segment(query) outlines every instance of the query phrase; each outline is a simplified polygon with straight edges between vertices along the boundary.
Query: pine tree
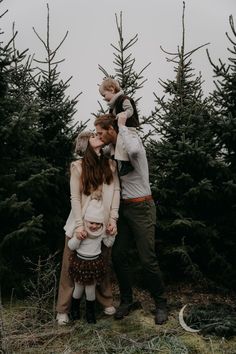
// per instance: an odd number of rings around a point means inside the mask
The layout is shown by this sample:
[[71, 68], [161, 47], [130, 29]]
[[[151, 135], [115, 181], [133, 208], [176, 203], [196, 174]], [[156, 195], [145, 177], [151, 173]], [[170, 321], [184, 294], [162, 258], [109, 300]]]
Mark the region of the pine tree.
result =
[[[126, 42], [123, 36], [123, 25], [122, 12], [120, 12], [119, 20], [117, 14], [115, 14], [116, 23], [116, 27], [118, 32], [118, 44], [110, 44], [114, 50], [114, 72], [110, 73], [99, 64], [99, 69], [101, 70], [105, 77], [113, 77], [119, 82], [120, 86], [125, 93], [127, 95], [134, 99], [137, 106], [139, 101], [142, 97], [136, 97], [137, 91], [141, 89], [147, 80], [144, 78], [143, 73], [146, 69], [151, 63], [149, 63], [143, 67], [138, 72], [135, 68], [136, 64], [136, 59], [132, 55], [130, 51], [137, 42], [138, 40], [138, 34], [132, 37]], [[100, 113], [105, 113], [108, 109], [103, 107], [99, 101], [100, 109]], [[140, 119], [141, 125], [145, 123], [145, 118], [143, 117]]]
[[211, 116], [212, 108], [208, 99], [203, 97], [201, 75], [195, 76], [192, 67], [191, 55], [202, 47], [186, 52], [185, 47], [185, 34], [184, 19], [185, 3], [183, 3], [182, 32], [182, 43], [176, 54], [165, 52], [171, 58], [167, 60], [175, 64], [174, 71], [176, 76], [173, 80], [159, 81], [166, 95], [160, 98], [155, 95], [156, 106], [152, 114], [153, 119], [152, 124], [159, 138], [151, 140], [148, 147], [148, 153], [150, 165], [152, 189], [158, 204], [158, 235], [163, 241], [163, 260], [168, 265], [170, 274], [175, 275], [178, 269], [180, 275], [187, 274], [196, 280], [203, 279], [204, 275], [217, 278], [216, 269], [232, 271], [232, 265], [222, 251], [222, 237], [217, 226], [218, 218], [222, 211], [221, 199], [222, 193], [221, 188], [225, 173], [224, 166], [218, 157], [219, 152], [213, 128], [214, 122]]
[[[212, 94], [212, 99], [214, 107], [214, 112], [215, 122], [214, 127], [217, 138], [217, 142], [221, 151], [221, 157], [225, 163], [226, 174], [226, 178], [222, 187], [222, 198], [221, 200], [224, 210], [220, 218], [220, 229], [225, 241], [225, 252], [233, 265], [233, 269], [236, 269], [235, 252], [236, 252], [235, 237], [236, 221], [235, 217], [236, 209], [236, 31], [232, 14], [229, 17], [229, 23], [231, 31], [231, 36], [227, 31], [226, 34], [227, 38], [232, 46], [232, 48], [228, 48], [229, 56], [228, 63], [225, 63], [219, 58], [219, 65], [214, 64], [208, 51], [207, 52], [209, 60], [212, 65], [216, 79], [215, 84], [216, 88]], [[230, 273], [235, 279], [235, 274]]]
[[207, 51], [210, 62], [212, 64], [214, 73], [216, 78], [215, 84], [216, 88], [212, 95], [213, 102], [215, 107], [217, 134], [219, 138], [219, 142], [222, 148], [222, 153], [225, 160], [229, 165], [231, 170], [236, 174], [236, 30], [234, 24], [233, 17], [232, 14], [229, 18], [229, 22], [233, 38], [227, 33], [225, 34], [233, 47], [232, 49], [228, 48], [230, 55], [228, 59], [228, 63], [223, 63], [221, 59], [219, 59], [219, 65], [214, 64], [211, 59], [208, 51]]
[[71, 78], [64, 82], [60, 77], [60, 73], [58, 69], [59, 64], [65, 60], [56, 60], [57, 53], [68, 36], [68, 30], [55, 49], [51, 49], [50, 36], [50, 24], [49, 7], [47, 4], [47, 34], [45, 40], [39, 35], [37, 31], [33, 28], [36, 35], [45, 49], [46, 53], [46, 60], [33, 59], [38, 65], [38, 73], [35, 75], [34, 84], [36, 91], [35, 97], [39, 106], [39, 111], [38, 130], [42, 138], [37, 144], [36, 153], [52, 165], [53, 171], [48, 188], [44, 190], [44, 194], [39, 195], [35, 203], [37, 203], [38, 209], [44, 216], [44, 226], [46, 241], [49, 248], [54, 252], [62, 243], [64, 238], [63, 231], [63, 227], [70, 208], [69, 187], [69, 164], [72, 158], [73, 144], [74, 139], [78, 132], [84, 129], [84, 123], [74, 122], [74, 117], [79, 94], [75, 98], [71, 99], [66, 94]]
[[22, 259], [23, 256], [29, 256], [38, 247], [40, 238], [44, 232], [42, 226], [42, 214], [35, 212], [31, 197], [24, 194], [24, 185], [27, 181], [35, 166], [42, 163], [32, 156], [32, 152], [39, 137], [34, 128], [37, 121], [37, 110], [30, 98], [28, 96], [30, 79], [29, 76], [29, 61], [25, 65], [23, 62], [26, 58], [26, 51], [19, 53], [15, 48], [15, 39], [17, 35], [13, 27], [13, 37], [6, 43], [0, 41], [0, 144], [0, 221], [1, 225], [0, 242], [0, 276], [3, 295], [12, 288], [20, 285], [24, 278], [25, 274], [24, 265]]
[[[59, 47], [51, 53], [49, 43], [49, 31], [45, 48], [46, 47], [48, 55], [48, 70], [41, 69], [39, 74], [32, 67], [32, 57], [27, 58], [26, 52], [20, 53], [15, 49], [15, 40], [17, 33], [13, 31], [13, 38], [4, 46], [1, 42], [0, 53], [0, 75], [4, 84], [1, 88], [0, 113], [1, 117], [0, 126], [0, 151], [1, 155], [0, 164], [0, 218], [1, 224], [0, 247], [0, 267], [1, 283], [5, 292], [10, 291], [13, 286], [22, 290], [22, 281], [29, 278], [29, 271], [26, 266], [23, 258], [28, 258], [35, 262], [39, 256], [45, 258], [64, 244], [64, 237], [63, 226], [70, 208], [68, 167], [72, 157], [73, 141], [76, 131], [83, 129], [83, 124], [73, 123], [73, 116], [75, 109], [76, 99], [71, 101], [65, 94], [68, 84], [59, 79], [57, 68], [58, 63], [53, 61]], [[48, 17], [48, 31], [49, 29], [49, 15]]]

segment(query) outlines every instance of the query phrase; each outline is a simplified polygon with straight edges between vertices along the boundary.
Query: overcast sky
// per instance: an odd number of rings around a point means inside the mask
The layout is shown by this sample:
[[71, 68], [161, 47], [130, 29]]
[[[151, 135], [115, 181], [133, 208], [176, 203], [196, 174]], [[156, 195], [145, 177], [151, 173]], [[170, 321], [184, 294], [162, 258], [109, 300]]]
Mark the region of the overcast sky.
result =
[[[55, 48], [68, 29], [69, 34], [58, 55], [58, 59], [66, 58], [59, 68], [63, 79], [73, 76], [67, 93], [72, 97], [82, 91], [77, 108], [75, 119], [81, 121], [89, 119], [93, 120], [91, 113], [98, 110], [98, 100], [102, 101], [98, 91], [98, 86], [104, 75], [98, 68], [99, 63], [110, 73], [114, 73], [113, 56], [113, 50], [110, 44], [117, 44], [118, 36], [115, 19], [115, 14], [123, 13], [123, 31], [125, 42], [138, 33], [138, 42], [132, 50], [133, 55], [136, 59], [136, 70], [138, 71], [149, 62], [152, 62], [143, 75], [148, 79], [143, 89], [138, 92], [142, 97], [139, 107], [143, 115], [149, 114], [154, 107], [154, 98], [153, 91], [162, 96], [162, 90], [158, 82], [159, 77], [164, 80], [173, 78], [173, 65], [167, 62], [164, 53], [160, 50], [160, 46], [170, 52], [174, 52], [181, 43], [182, 29], [181, 21], [183, 5], [182, 0], [67, 0], [2, 0], [0, 13], [7, 9], [8, 13], [0, 21], [0, 27], [5, 33], [3, 38], [10, 38], [13, 21], [19, 33], [16, 42], [17, 47], [21, 50], [28, 48], [30, 54], [35, 53], [35, 58], [42, 59], [46, 56], [42, 46], [32, 29], [33, 25], [40, 35], [45, 38], [46, 32], [47, 2], [50, 8], [51, 48]], [[208, 48], [213, 61], [217, 62], [218, 58], [226, 59], [228, 55], [227, 50], [229, 43], [225, 35], [226, 30], [230, 33], [228, 18], [232, 13], [236, 24], [236, 0], [186, 0], [185, 19], [186, 41], [186, 51], [190, 50], [210, 41]], [[204, 48], [192, 55], [193, 66], [198, 74], [201, 70], [204, 81], [203, 89], [206, 94], [213, 89], [213, 73]]]

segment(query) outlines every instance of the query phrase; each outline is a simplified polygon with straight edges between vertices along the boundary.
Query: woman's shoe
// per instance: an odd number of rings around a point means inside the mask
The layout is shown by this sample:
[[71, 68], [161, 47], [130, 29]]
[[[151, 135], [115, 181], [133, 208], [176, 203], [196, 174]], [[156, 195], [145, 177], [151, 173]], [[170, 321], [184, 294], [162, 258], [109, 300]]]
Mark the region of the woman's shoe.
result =
[[67, 313], [57, 313], [56, 319], [59, 326], [60, 325], [65, 325], [69, 323], [69, 317]]
[[114, 306], [112, 306], [104, 308], [104, 314], [109, 315], [114, 315], [116, 312], [116, 310]]

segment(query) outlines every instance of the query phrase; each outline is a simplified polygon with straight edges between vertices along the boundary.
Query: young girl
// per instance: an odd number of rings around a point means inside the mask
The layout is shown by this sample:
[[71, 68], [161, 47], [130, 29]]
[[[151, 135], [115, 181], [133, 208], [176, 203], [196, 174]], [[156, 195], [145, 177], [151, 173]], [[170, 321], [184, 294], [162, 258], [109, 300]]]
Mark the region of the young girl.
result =
[[[68, 276], [69, 266], [69, 258], [72, 253], [68, 246], [68, 242], [71, 237], [75, 236], [80, 240], [86, 238], [87, 233], [85, 229], [84, 220], [84, 214], [91, 199], [91, 195], [94, 191], [101, 190], [104, 210], [104, 223], [106, 228], [106, 232], [112, 236], [117, 233], [116, 224], [120, 200], [120, 187], [116, 169], [116, 165], [115, 161], [105, 158], [102, 152], [102, 148], [103, 144], [100, 139], [96, 134], [87, 131], [79, 134], [76, 140], [75, 152], [79, 158], [71, 164], [70, 186], [71, 196], [71, 211], [64, 228], [66, 234], [59, 286], [57, 306], [57, 320], [59, 325], [66, 325], [69, 321], [69, 315], [72, 314], [71, 318], [75, 319], [78, 317], [74, 308], [74, 301], [72, 301], [72, 294], [74, 290], [74, 281]], [[107, 265], [107, 270], [105, 276], [102, 281], [96, 288], [96, 300], [103, 306], [105, 315], [113, 315], [116, 311], [113, 305], [112, 291], [110, 277], [111, 269]], [[110, 249], [103, 244], [102, 251], [105, 263], [109, 265], [111, 256]]]
[[88, 237], [80, 241], [75, 235], [69, 240], [68, 245], [70, 249], [75, 251], [70, 257], [69, 275], [75, 282], [75, 287], [72, 296], [72, 301], [75, 302], [74, 307], [78, 318], [80, 317], [79, 308], [81, 299], [84, 292], [86, 297], [86, 319], [88, 323], [96, 323], [95, 310], [95, 297], [96, 299], [95, 290], [96, 284], [100, 283], [106, 273], [106, 266], [104, 262], [104, 259], [101, 253], [101, 246], [102, 242], [108, 247], [112, 246], [114, 242], [114, 237], [106, 235], [104, 220], [104, 209], [102, 203], [101, 194], [95, 193], [91, 195], [91, 200], [86, 210], [84, 218], [84, 227]]

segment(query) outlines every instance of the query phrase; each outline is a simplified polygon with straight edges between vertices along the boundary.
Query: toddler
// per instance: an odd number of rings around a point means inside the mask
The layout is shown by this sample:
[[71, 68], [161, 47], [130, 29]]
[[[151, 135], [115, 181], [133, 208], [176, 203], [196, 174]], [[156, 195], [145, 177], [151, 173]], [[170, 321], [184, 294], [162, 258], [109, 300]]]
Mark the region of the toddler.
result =
[[[126, 120], [126, 125], [133, 134], [139, 125], [138, 115], [137, 110], [135, 103], [133, 99], [125, 95], [121, 89], [118, 81], [109, 77], [104, 79], [102, 83], [99, 87], [99, 93], [103, 96], [109, 107], [109, 112], [116, 116], [119, 122], [119, 118], [124, 117]], [[125, 175], [133, 170], [133, 167], [129, 160], [129, 158], [124, 146], [121, 135], [118, 133], [115, 151], [115, 159], [117, 160], [118, 164], [119, 175], [121, 176]]]
[[88, 323], [96, 323], [95, 310], [95, 292], [96, 284], [99, 284], [106, 273], [105, 264], [101, 252], [101, 245], [102, 241], [107, 247], [112, 247], [115, 237], [106, 235], [104, 220], [104, 209], [102, 204], [101, 195], [95, 192], [92, 196], [85, 213], [84, 218], [84, 226], [87, 236], [84, 240], [80, 240], [74, 236], [68, 241], [68, 247], [75, 252], [70, 257], [69, 275], [75, 282], [75, 286], [72, 297], [72, 308], [77, 312], [75, 317], [79, 319], [79, 308], [81, 299], [84, 292], [86, 297], [86, 319]]

